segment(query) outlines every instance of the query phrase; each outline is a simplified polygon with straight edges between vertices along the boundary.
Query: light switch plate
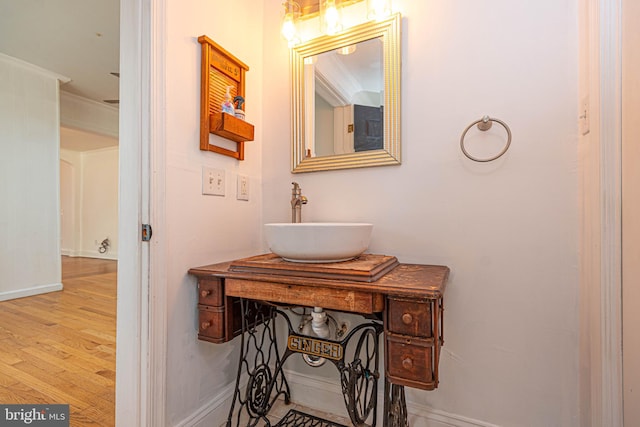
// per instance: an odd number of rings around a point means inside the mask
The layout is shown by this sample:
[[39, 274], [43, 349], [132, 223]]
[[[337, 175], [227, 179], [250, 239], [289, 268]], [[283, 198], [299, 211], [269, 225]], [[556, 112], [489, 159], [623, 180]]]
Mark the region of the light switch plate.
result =
[[206, 195], [210, 195], [225, 196], [225, 171], [220, 169], [213, 168], [203, 167], [202, 178], [202, 194]]
[[237, 199], [247, 201], [249, 200], [249, 177], [242, 175], [238, 175], [237, 182]]

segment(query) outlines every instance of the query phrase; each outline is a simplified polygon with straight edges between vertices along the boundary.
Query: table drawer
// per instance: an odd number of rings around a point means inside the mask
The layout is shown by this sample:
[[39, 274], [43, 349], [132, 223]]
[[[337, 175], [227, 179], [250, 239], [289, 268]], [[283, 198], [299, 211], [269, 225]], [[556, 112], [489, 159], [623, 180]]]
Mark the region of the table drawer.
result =
[[215, 307], [204, 305], [198, 305], [199, 318], [198, 325], [198, 338], [207, 341], [220, 343], [226, 341], [225, 330], [225, 311], [224, 307]]
[[433, 369], [434, 363], [434, 339], [424, 339], [387, 333], [385, 337], [385, 353], [386, 375], [391, 383], [428, 390], [434, 390], [437, 386], [437, 379], [435, 378]]
[[387, 330], [391, 332], [406, 335], [429, 338], [433, 337], [432, 322], [432, 301], [421, 302], [414, 300], [408, 300], [400, 298], [394, 298], [388, 297], [387, 302], [388, 306], [387, 311]]
[[198, 279], [198, 304], [216, 306], [220, 306], [224, 305], [224, 290], [220, 279], [214, 278]]

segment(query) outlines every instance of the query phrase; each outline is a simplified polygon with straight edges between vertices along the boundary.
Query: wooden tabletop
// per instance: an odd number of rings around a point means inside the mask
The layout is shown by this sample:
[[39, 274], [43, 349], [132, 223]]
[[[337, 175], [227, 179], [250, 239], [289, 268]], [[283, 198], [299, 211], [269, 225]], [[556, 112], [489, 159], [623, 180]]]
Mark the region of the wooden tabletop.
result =
[[[258, 271], [246, 271], [237, 267], [238, 262], [230, 261], [190, 269], [188, 273], [201, 278], [219, 278], [256, 281], [270, 283], [276, 283], [309, 287], [319, 287], [340, 290], [355, 291], [415, 298], [441, 298], [444, 292], [449, 272], [449, 268], [445, 266], [414, 264], [397, 264], [377, 280], [370, 282], [365, 282], [342, 277], [338, 278], [334, 276], [322, 276], [322, 274], [305, 274], [305, 266], [309, 266], [309, 270], [316, 272], [324, 266], [332, 267], [328, 264], [309, 264], [293, 263], [292, 270], [299, 273], [293, 274], [289, 271], [263, 269]], [[349, 264], [358, 260], [339, 263], [332, 266], [343, 270], [351, 270]], [[258, 258], [268, 256], [272, 259], [270, 254], [254, 257]], [[246, 259], [242, 259], [240, 264], [246, 264]], [[387, 260], [388, 257], [383, 255], [381, 259]]]

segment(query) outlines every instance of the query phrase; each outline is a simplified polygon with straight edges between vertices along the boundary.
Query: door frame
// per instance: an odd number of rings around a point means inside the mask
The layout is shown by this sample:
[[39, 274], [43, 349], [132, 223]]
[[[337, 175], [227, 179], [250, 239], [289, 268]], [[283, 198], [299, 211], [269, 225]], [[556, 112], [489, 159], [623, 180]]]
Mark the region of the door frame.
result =
[[[165, 140], [163, 108], [165, 96], [164, 85], [165, 0], [120, 0], [120, 86], [119, 219], [119, 253], [118, 268], [116, 362], [116, 426], [165, 426], [166, 377], [166, 281], [164, 233], [164, 212]], [[141, 224], [151, 224], [154, 230], [152, 240], [148, 242], [141, 242]]]
[[[120, 189], [117, 340], [116, 405], [116, 425], [165, 426], [166, 366], [166, 272], [162, 267], [167, 249], [163, 241], [164, 217], [165, 134], [161, 106], [165, 104], [163, 51], [165, 35], [165, 0], [120, 0], [120, 95]], [[589, 38], [591, 111], [595, 132], [588, 141], [598, 146], [599, 182], [584, 190], [600, 197], [597, 212], [586, 212], [586, 218], [597, 230], [598, 248], [583, 248], [582, 263], [599, 262], [599, 276], [592, 279], [586, 305], [593, 310], [587, 326], [589, 361], [587, 369], [589, 374], [587, 399], [589, 423], [582, 425], [617, 427], [623, 426], [622, 396], [621, 287], [621, 24], [622, 0], [585, 0], [581, 5], [589, 10], [588, 27]], [[151, 221], [154, 228], [152, 243], [141, 243], [140, 225]]]
[[[590, 144], [583, 167], [586, 178], [582, 196], [585, 206], [583, 222], [581, 259], [584, 285], [580, 292], [581, 306], [584, 314], [581, 318], [581, 337], [587, 344], [581, 347], [581, 366], [586, 365], [581, 382], [581, 418], [581, 425], [592, 426], [623, 427], [622, 368], [622, 195], [621, 186], [622, 156], [621, 65], [622, 61], [621, 38], [621, 22], [622, 0], [584, 0], [580, 4], [588, 15], [586, 34], [581, 41], [589, 44], [587, 51], [588, 58], [587, 85], [591, 103], [587, 114], [591, 113], [591, 135], [581, 140], [581, 144]], [[596, 200], [591, 206], [584, 199]]]

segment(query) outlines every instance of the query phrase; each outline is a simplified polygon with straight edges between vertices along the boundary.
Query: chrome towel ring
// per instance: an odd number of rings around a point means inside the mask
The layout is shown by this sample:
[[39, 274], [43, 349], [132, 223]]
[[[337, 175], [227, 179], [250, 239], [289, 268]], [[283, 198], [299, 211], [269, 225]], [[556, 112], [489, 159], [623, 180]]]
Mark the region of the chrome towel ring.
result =
[[[511, 144], [512, 136], [511, 131], [507, 124], [500, 120], [495, 118], [491, 118], [486, 115], [484, 117], [470, 124], [463, 132], [460, 139], [460, 147], [465, 156], [471, 160], [478, 162], [487, 162], [495, 160], [505, 154]], [[499, 123], [507, 132], [507, 141], [502, 151], [493, 157], [482, 159], [477, 158], [468, 153], [465, 147], [465, 137], [468, 131], [475, 125], [477, 125], [478, 129], [482, 131], [488, 131], [492, 126], [493, 122]]]

